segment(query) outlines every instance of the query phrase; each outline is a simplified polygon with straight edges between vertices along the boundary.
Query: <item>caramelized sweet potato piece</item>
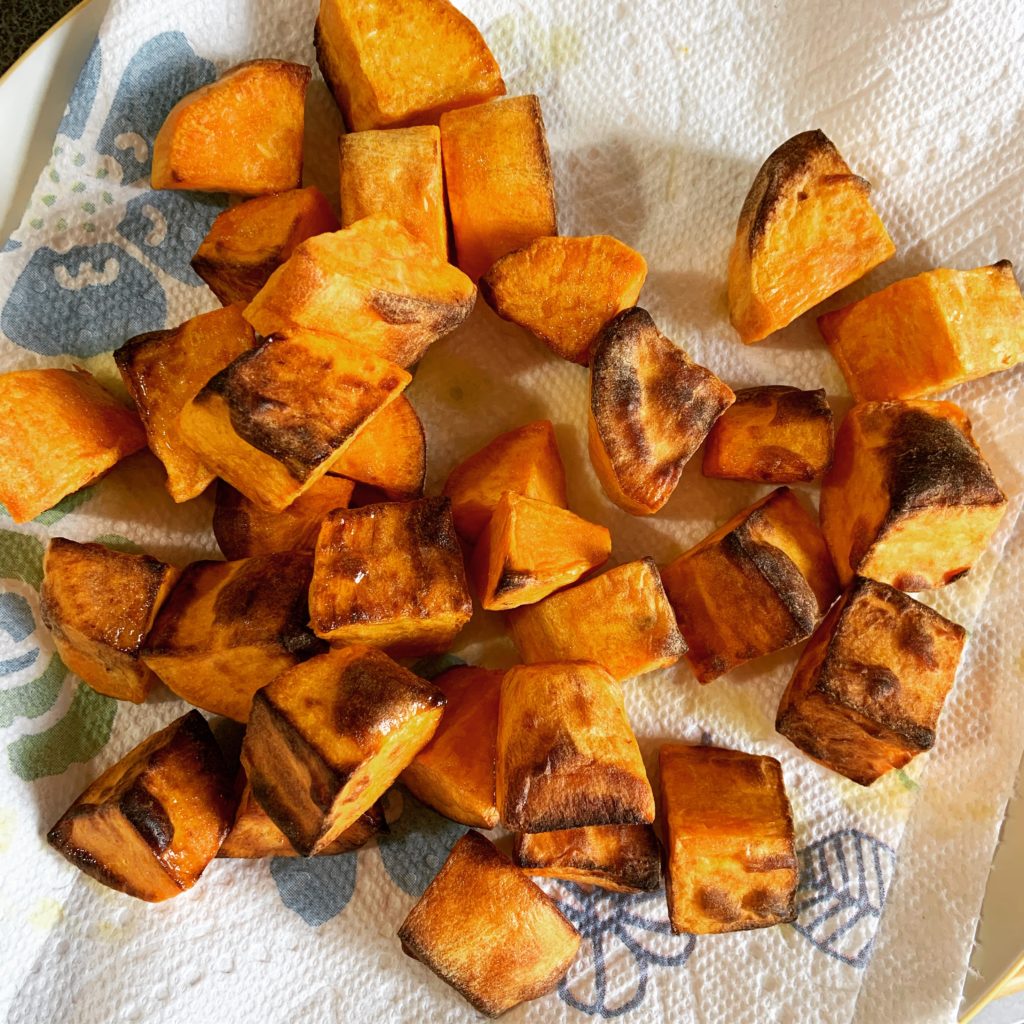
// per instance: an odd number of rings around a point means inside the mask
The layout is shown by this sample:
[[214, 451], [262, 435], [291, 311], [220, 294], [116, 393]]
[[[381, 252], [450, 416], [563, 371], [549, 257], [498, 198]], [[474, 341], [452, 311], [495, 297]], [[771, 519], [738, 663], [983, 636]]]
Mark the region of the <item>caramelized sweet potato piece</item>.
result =
[[403, 950], [426, 966], [487, 1017], [496, 1017], [526, 1000], [537, 998], [553, 990], [570, 967], [580, 945], [580, 936], [545, 893], [478, 832], [470, 831], [457, 841], [444, 865], [398, 931]]
[[857, 574], [888, 583], [902, 590], [917, 591], [940, 587], [964, 576], [982, 553], [1005, 512], [1006, 499], [974, 441], [968, 417], [952, 402], [915, 401], [858, 404], [851, 409], [837, 433], [834, 462], [822, 485], [821, 524], [841, 582], [845, 586]]
[[207, 723], [198, 711], [191, 711], [144, 741], [90, 784], [46, 835], [49, 843], [79, 869], [106, 886], [147, 901], [158, 902], [190, 889], [216, 854], [230, 828], [235, 805], [230, 775]]
[[289, 258], [297, 245], [311, 237], [340, 229], [338, 221], [322, 193], [314, 186], [254, 198], [229, 209], [218, 215], [191, 262], [192, 267], [224, 305], [250, 302], [264, 285], [274, 271]]
[[84, 370], [43, 369], [0, 373], [0, 499], [15, 523], [27, 522], [57, 504], [63, 498], [96, 480], [123, 458], [146, 446], [146, 435], [136, 414], [115, 400]]
[[685, 352], [664, 336], [646, 311], [636, 306], [617, 315], [603, 328], [592, 351], [590, 376], [589, 453], [596, 473], [608, 498], [631, 515], [650, 515], [658, 511], [674, 492], [684, 467], [720, 415], [733, 403], [734, 393], [709, 370], [691, 361]]
[[484, 275], [499, 258], [540, 238], [558, 234], [553, 176], [540, 101], [534, 94], [498, 100], [446, 113], [439, 119], [446, 186], [458, 265], [474, 282]]
[[858, 577], [809, 641], [779, 705], [776, 729], [808, 756], [865, 787], [889, 771], [903, 766], [919, 753], [933, 746], [938, 718], [954, 679], [966, 637], [964, 628], [884, 583]]
[[794, 136], [772, 153], [760, 169], [743, 205], [729, 262], [728, 289], [730, 320], [744, 343], [757, 342], [790, 323], [804, 312], [857, 279], [894, 254], [895, 247], [869, 200], [871, 184], [854, 174], [831, 141], [820, 131], [809, 131]]
[[340, 0], [321, 0], [314, 36], [318, 62], [324, 78], [333, 93], [350, 132], [436, 123], [442, 111], [482, 102], [506, 92], [497, 63], [474, 24], [445, 0], [384, 0], [355, 4]]
[[544, 237], [499, 259], [479, 281], [480, 293], [497, 314], [534, 334], [558, 356], [583, 365], [589, 365], [590, 351], [602, 327], [616, 314], [635, 305], [647, 274], [647, 263], [638, 252], [609, 235], [582, 237]]
[[180, 412], [211, 378], [256, 344], [254, 333], [242, 316], [240, 306], [229, 306], [187, 320], [176, 328], [148, 333], [131, 339], [114, 353], [115, 363], [140, 413], [151, 449], [163, 463], [167, 473], [166, 488], [175, 502], [184, 502], [201, 494], [215, 477], [181, 435], [178, 424]]
[[183, 97], [168, 114], [153, 145], [151, 182], [153, 189], [182, 189], [256, 195], [298, 188], [302, 178], [305, 95], [312, 71], [306, 66], [273, 59], [247, 61], [226, 71], [218, 80]]
[[807, 482], [823, 474], [831, 463], [833, 447], [833, 417], [824, 389], [804, 391], [791, 386], [773, 385], [749, 388], [735, 392], [735, 402], [716, 422], [708, 435], [703, 458], [702, 473], [707, 477], [773, 483]]
[[253, 692], [286, 669], [324, 649], [308, 628], [307, 594], [312, 572], [311, 556], [301, 553], [281, 553], [231, 562], [202, 561], [189, 564], [160, 611], [143, 647], [142, 659], [173, 692], [199, 708], [243, 722], [247, 719]]
[[793, 821], [780, 764], [775, 758], [705, 746], [666, 744], [660, 750], [661, 793], [665, 835], [667, 895], [671, 927], [675, 933], [712, 934], [770, 926], [794, 920], [799, 871], [795, 848]]
[[474, 827], [491, 829], [497, 826], [499, 818], [495, 800], [495, 766], [499, 701], [503, 672], [469, 666], [452, 668], [432, 681], [443, 694], [447, 702], [441, 722], [433, 738], [402, 773], [400, 781], [419, 799], [452, 820]]
[[402, 503], [386, 503], [332, 511], [323, 522], [316, 545], [313, 577], [309, 596], [310, 618], [315, 634], [335, 644], [359, 643], [382, 648], [397, 656], [443, 652], [472, 615], [472, 604], [466, 581], [462, 555], [454, 529], [448, 499], [437, 497]]
[[330, 651], [287, 671], [256, 693], [241, 755], [254, 797], [301, 855], [320, 854], [367, 813], [432, 736], [441, 717], [446, 698], [435, 687], [406, 670], [379, 651], [358, 645]]
[[259, 334], [268, 335], [303, 328], [340, 339], [346, 346], [357, 345], [404, 367], [417, 362], [433, 342], [458, 327], [472, 311], [476, 295], [473, 283], [395, 221], [380, 217], [368, 217], [340, 231], [319, 235], [300, 244], [287, 262], [277, 269], [244, 312]]
[[510, 632], [524, 662], [593, 661], [604, 667], [619, 681], [674, 664], [687, 650], [654, 561], [647, 558], [625, 564], [552, 595], [535, 604], [515, 609], [506, 614]]
[[896, 283], [857, 302], [818, 317], [818, 326], [857, 401], [914, 398], [945, 390], [963, 382], [1013, 367], [1024, 359], [1024, 300], [1009, 260], [967, 271], [939, 268]]
[[700, 683], [709, 682], [745, 662], [792, 645], [809, 636], [837, 596], [839, 588], [829, 553], [819, 527], [788, 488], [779, 488], [750, 507], [741, 511], [710, 535], [662, 569], [662, 581], [688, 648], [686, 657]]

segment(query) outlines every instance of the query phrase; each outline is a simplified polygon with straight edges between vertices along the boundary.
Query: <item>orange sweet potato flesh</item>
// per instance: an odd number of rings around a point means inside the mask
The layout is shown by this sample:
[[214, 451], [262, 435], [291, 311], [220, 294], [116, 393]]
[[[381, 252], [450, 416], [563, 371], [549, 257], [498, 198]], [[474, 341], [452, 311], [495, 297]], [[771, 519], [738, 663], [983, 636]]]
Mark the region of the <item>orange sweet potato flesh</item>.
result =
[[44, 369], [0, 373], [0, 499], [15, 523], [27, 522], [57, 504], [61, 499], [99, 478], [120, 460], [146, 446], [146, 435], [136, 413], [120, 404], [84, 370]]
[[444, 170], [458, 265], [475, 282], [500, 258], [531, 243], [537, 238], [558, 234], [554, 186], [546, 135], [539, 100], [533, 94], [500, 100], [443, 114], [440, 123]]
[[253, 60], [229, 69], [216, 81], [185, 96], [171, 109], [154, 142], [151, 177], [153, 189], [183, 189], [257, 195], [297, 188], [301, 186], [305, 96], [311, 73], [309, 67], [279, 60]]
[[796, 317], [854, 281], [894, 254], [895, 247], [870, 202], [870, 184], [854, 174], [831, 141], [819, 130], [796, 135], [771, 154], [759, 171], [744, 202], [729, 260], [728, 293], [730, 320], [744, 343], [759, 341], [793, 321]]
[[893, 284], [857, 302], [819, 317], [818, 326], [857, 401], [915, 398], [946, 390], [962, 382], [1011, 368], [1024, 360], [1024, 299], [1008, 260], [971, 270], [936, 269]]
[[191, 262], [192, 267], [224, 305], [250, 302], [276, 269], [289, 258], [297, 245], [315, 235], [339, 230], [338, 221], [322, 193], [314, 185], [250, 199], [218, 215]]
[[591, 349], [602, 327], [616, 314], [635, 305], [647, 274], [647, 263], [638, 252], [609, 235], [581, 237], [542, 237], [525, 247], [500, 258], [479, 281], [480, 293], [500, 317], [519, 325], [537, 337], [559, 357], [588, 366]]

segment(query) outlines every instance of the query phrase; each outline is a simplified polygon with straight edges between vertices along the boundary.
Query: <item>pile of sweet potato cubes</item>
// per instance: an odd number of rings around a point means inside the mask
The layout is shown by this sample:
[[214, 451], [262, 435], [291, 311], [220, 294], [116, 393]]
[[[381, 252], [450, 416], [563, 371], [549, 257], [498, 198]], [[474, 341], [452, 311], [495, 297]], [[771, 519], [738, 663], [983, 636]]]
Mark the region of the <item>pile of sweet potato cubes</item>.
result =
[[[54, 538], [46, 553], [42, 611], [64, 663], [102, 694], [141, 703], [158, 679], [194, 707], [246, 723], [240, 767], [226, 762], [204, 717], [193, 710], [140, 745], [88, 787], [49, 832], [51, 845], [100, 882], [141, 899], [159, 901], [191, 888], [212, 858], [344, 854], [387, 828], [380, 800], [397, 780], [438, 812], [473, 828], [514, 832], [511, 860], [476, 830], [465, 834], [398, 932], [404, 948], [490, 1016], [552, 990], [574, 959], [580, 937], [529, 875], [558, 877], [623, 892], [658, 890], [665, 875], [671, 927], [681, 933], [727, 932], [792, 921], [798, 875], [792, 819], [779, 761], [742, 752], [669, 742], [660, 749], [660, 811], [624, 707], [621, 681], [686, 659], [702, 685], [749, 661], [808, 639], [778, 709], [777, 730], [810, 758], [865, 786], [929, 748], [965, 642], [965, 630], [903, 592], [942, 587], [970, 570], [1007, 505], [957, 405], [921, 398], [1024, 359], [1024, 302], [1009, 265], [926, 272], [820, 318], [821, 331], [857, 401], [835, 434], [826, 394], [779, 385], [734, 391], [665, 336], [637, 302], [647, 271], [642, 255], [610, 236], [558, 237], [548, 146], [537, 96], [506, 97], [498, 66], [476, 28], [444, 0], [322, 0], [315, 34], [319, 65], [350, 129], [340, 142], [340, 223], [319, 191], [301, 187], [306, 67], [277, 60], [252, 60], [178, 102], [154, 144], [152, 186], [251, 196], [218, 216], [192, 263], [223, 306], [173, 328], [127, 340], [113, 356], [138, 411], [128, 410], [84, 372], [45, 368], [0, 376], [0, 415], [23, 429], [0, 434], [0, 497], [16, 521], [27, 521], [147, 444], [165, 466], [170, 496], [182, 503], [216, 485], [214, 532], [226, 559], [173, 567], [152, 557]], [[564, 470], [550, 422], [531, 422], [500, 436], [452, 470], [441, 496], [423, 496], [427, 445], [418, 415], [403, 394], [419, 358], [472, 311], [478, 288], [490, 307], [590, 374], [590, 461], [610, 501], [638, 517], [659, 512], [702, 443], [705, 476], [782, 485], [821, 479], [820, 521], [783, 485], [663, 567], [645, 557], [591, 576], [612, 554], [610, 532], [568, 510]], [[731, 319], [743, 343], [762, 340], [895, 253], [867, 186], [820, 131], [793, 137], [767, 159], [744, 202], [727, 275]], [[502, 611], [523, 663], [505, 672], [465, 665], [424, 680], [404, 660], [446, 651], [474, 613], [472, 594], [485, 611]]]

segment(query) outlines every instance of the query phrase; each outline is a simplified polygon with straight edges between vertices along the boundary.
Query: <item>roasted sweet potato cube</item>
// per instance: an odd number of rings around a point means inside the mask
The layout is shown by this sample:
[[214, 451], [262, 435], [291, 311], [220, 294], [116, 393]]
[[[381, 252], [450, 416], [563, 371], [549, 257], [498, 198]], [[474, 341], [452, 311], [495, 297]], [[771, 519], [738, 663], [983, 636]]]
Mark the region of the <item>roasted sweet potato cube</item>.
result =
[[496, 782], [497, 804], [502, 824], [511, 831], [540, 832], [609, 824], [650, 824], [654, 818], [654, 799], [637, 743], [625, 711], [621, 686], [602, 666], [590, 662], [568, 662], [513, 666], [502, 681], [498, 728]]
[[311, 73], [308, 66], [265, 58], [242, 63], [226, 71], [218, 80], [183, 97], [170, 111], [154, 142], [150, 184], [155, 189], [183, 189], [256, 195], [298, 188], [302, 179], [305, 96]]
[[538, 833], [518, 833], [514, 839], [514, 861], [530, 875], [563, 879], [579, 884], [594, 885], [616, 892], [631, 893], [657, 891], [661, 886], [661, 851], [653, 829], [650, 825], [605, 825]]
[[474, 585], [482, 606], [488, 610], [505, 610], [537, 602], [555, 591], [573, 583], [587, 572], [603, 564], [611, 553], [611, 534], [605, 527], [591, 523], [557, 505], [505, 491], [477, 544], [471, 566]]
[[158, 615], [143, 648], [142, 659], [171, 690], [194, 706], [244, 722], [247, 718], [253, 693], [287, 668], [325, 649], [308, 628], [307, 592], [312, 574], [312, 556], [294, 551], [229, 562], [201, 561], [188, 565]]
[[396, 221], [380, 217], [367, 217], [340, 231], [316, 236], [299, 245], [287, 262], [277, 269], [244, 312], [259, 334], [267, 335], [304, 328], [338, 338], [347, 346], [357, 345], [404, 367], [417, 362], [434, 341], [457, 328], [471, 312], [477, 295], [472, 281], [412, 235]]
[[785, 385], [770, 385], [740, 390], [735, 393], [735, 402], [716, 422], [708, 435], [703, 458], [702, 473], [707, 477], [773, 483], [789, 483], [810, 481], [822, 475], [831, 463], [833, 447], [833, 416], [823, 389], [805, 391]]
[[914, 398], [949, 389], [957, 384], [1010, 368], [1024, 360], [1024, 300], [1009, 260], [967, 271], [940, 268], [897, 282], [857, 302], [818, 317], [818, 326], [857, 401]]
[[433, 738], [418, 754], [402, 774], [401, 781], [419, 799], [452, 820], [474, 827], [493, 829], [499, 821], [495, 800], [495, 767], [498, 715], [502, 671], [466, 666], [451, 669], [432, 681], [447, 701], [442, 720]]
[[479, 281], [480, 293], [499, 316], [519, 325], [537, 337], [559, 357], [588, 366], [591, 350], [602, 327], [618, 313], [635, 305], [647, 274], [647, 263], [638, 252], [609, 235], [582, 237], [544, 237], [499, 259]]
[[339, 230], [339, 223], [323, 194], [314, 185], [250, 199], [218, 215], [191, 262], [192, 267], [224, 305], [250, 302], [277, 268], [289, 258], [297, 245], [311, 237]]
[[633, 515], [650, 515], [660, 510], [675, 490], [684, 467], [720, 415], [733, 403], [734, 393], [709, 370], [691, 361], [684, 351], [663, 335], [646, 311], [636, 306], [617, 315], [602, 329], [591, 356], [588, 443], [591, 462], [609, 500]]
[[984, 550], [1006, 509], [1006, 499], [973, 438], [969, 419], [959, 407], [949, 402], [915, 401], [858, 404], [851, 409], [837, 433], [834, 461], [822, 484], [821, 525], [843, 586], [857, 574], [886, 582], [902, 590], [917, 591], [940, 587], [965, 575]]
[[377, 0], [373, 3], [354, 5], [343, 0], [322, 0], [314, 34], [318, 63], [351, 132], [435, 123], [442, 112], [504, 95], [505, 89], [497, 63], [475, 25], [445, 0]]
[[384, 215], [398, 221], [409, 233], [430, 248], [439, 259], [448, 260], [448, 225], [445, 205], [439, 128], [433, 124], [399, 129], [361, 131], [342, 135], [340, 141], [340, 172], [339, 183], [342, 223], [345, 227], [367, 216]]
[[508, 491], [565, 508], [567, 504], [565, 473], [551, 421], [542, 420], [526, 424], [498, 436], [477, 452], [469, 456], [451, 471], [444, 486], [444, 494], [450, 498], [456, 530], [467, 543], [475, 542], [484, 529], [503, 494]]
[[444, 865], [398, 931], [404, 951], [425, 965], [487, 1017], [496, 1017], [524, 1001], [542, 996], [553, 990], [570, 967], [581, 942], [578, 934], [549, 897], [487, 839], [472, 830], [457, 841]]
[[809, 636], [837, 596], [839, 587], [829, 553], [819, 527], [788, 488], [783, 487], [743, 510], [695, 546], [661, 569], [663, 583], [688, 649], [686, 657], [700, 683], [708, 683], [740, 664], [792, 645]]
[[106, 886], [147, 901], [158, 902], [190, 889], [216, 854], [231, 825], [236, 802], [230, 774], [207, 723], [198, 711], [192, 710], [144, 741], [90, 784], [48, 832], [47, 842], [78, 868]]
[[174, 501], [182, 502], [200, 495], [216, 477], [182, 438], [178, 423], [181, 411], [211, 378], [256, 344], [253, 330], [242, 316], [240, 306], [229, 306], [187, 320], [176, 328], [148, 333], [131, 339], [114, 353], [115, 363], [140, 413], [151, 449], [163, 463], [167, 473], [166, 486]]
[[779, 705], [776, 729], [807, 755], [864, 787], [933, 746], [939, 716], [954, 679], [966, 638], [964, 628], [886, 584], [858, 577], [808, 642]]
[[84, 370], [44, 369], [0, 373], [0, 500], [15, 523], [27, 522], [57, 504], [61, 499], [98, 479], [120, 460], [146, 446], [146, 435], [136, 414], [119, 403]]
[[182, 410], [178, 422], [184, 440], [214, 472], [266, 511], [281, 511], [312, 486], [330, 469], [348, 443], [382, 408], [397, 397], [412, 379], [406, 370], [367, 351], [338, 344], [333, 338], [299, 331], [292, 336], [273, 338], [239, 357], [212, 378]]
[[871, 184], [853, 173], [834, 145], [820, 130], [799, 133], [774, 151], [760, 168], [743, 205], [729, 262], [728, 293], [730, 320], [744, 343], [756, 342], [787, 325], [804, 312], [857, 279], [893, 255], [896, 249], [870, 201]]
[[530, 244], [537, 238], [558, 234], [554, 185], [547, 140], [539, 99], [534, 94], [503, 99], [445, 113], [440, 119], [444, 172], [458, 266], [476, 282], [500, 257]]
[[317, 542], [309, 603], [312, 628], [318, 636], [337, 644], [357, 643], [386, 649], [395, 656], [443, 652], [470, 618], [472, 610], [459, 543], [455, 533], [448, 499], [433, 497], [405, 503], [385, 503], [331, 512], [324, 521]]
[[552, 595], [535, 604], [511, 610], [506, 616], [511, 634], [524, 663], [588, 660], [600, 664], [619, 681], [676, 663], [687, 650], [654, 561], [646, 558], [625, 564]]
[[439, 690], [402, 667], [378, 650], [356, 645], [330, 651], [285, 672], [255, 695], [241, 755], [254, 797], [302, 856], [321, 854], [373, 806], [435, 732], [446, 700]]

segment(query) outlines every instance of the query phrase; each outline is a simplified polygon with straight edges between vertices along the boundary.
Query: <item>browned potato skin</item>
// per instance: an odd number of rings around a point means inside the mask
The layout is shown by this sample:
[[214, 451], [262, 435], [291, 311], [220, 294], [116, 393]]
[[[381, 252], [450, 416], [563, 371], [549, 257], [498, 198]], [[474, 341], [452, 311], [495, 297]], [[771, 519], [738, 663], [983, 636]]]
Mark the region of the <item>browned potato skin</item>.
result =
[[580, 936], [545, 893], [478, 832], [470, 831], [456, 843], [443, 867], [411, 911], [398, 932], [404, 952], [417, 959], [488, 1017], [497, 1017], [525, 1000], [537, 998], [553, 990], [570, 966], [579, 948]]
[[141, 651], [144, 663], [178, 696], [207, 711], [244, 722], [248, 718], [252, 696], [258, 688], [298, 662], [322, 651], [325, 645], [308, 630], [307, 594], [312, 572], [311, 555], [294, 551], [229, 562], [203, 561], [190, 564], [163, 605]]
[[254, 797], [298, 852], [307, 857], [323, 852], [375, 804], [434, 734], [446, 702], [442, 692], [374, 649], [356, 645], [333, 650], [285, 672], [257, 692], [240, 754]]
[[229, 831], [236, 803], [230, 774], [206, 721], [195, 709], [147, 739], [95, 780], [60, 818], [47, 835], [47, 842], [77, 867], [105, 886], [154, 903], [178, 895], [196, 882]]
[[530, 875], [558, 878], [585, 885], [595, 885], [612, 891], [626, 893], [653, 892], [661, 888], [661, 850], [653, 828], [648, 825], [607, 825], [539, 833], [517, 833], [514, 838], [513, 860]]
[[42, 620], [52, 634], [57, 651], [66, 666], [101, 694], [138, 703], [143, 702], [157, 680], [152, 671], [139, 659], [143, 644], [157, 613], [178, 578], [179, 570], [150, 556], [122, 553], [98, 544], [83, 544], [57, 537], [49, 542], [44, 562], [44, 575], [40, 596]]
[[952, 684], [967, 636], [964, 628], [884, 583], [858, 577], [808, 642], [779, 705], [776, 729], [810, 757], [865, 787], [891, 770], [903, 766], [919, 753], [932, 747], [939, 715]]
[[540, 832], [607, 824], [650, 824], [654, 818], [654, 799], [637, 743], [627, 718], [620, 684], [598, 664], [578, 662], [516, 666], [507, 672], [502, 683], [498, 730], [496, 786], [498, 811], [503, 825], [511, 831]]
[[694, 547], [661, 569], [662, 579], [687, 647], [687, 659], [700, 683], [708, 683], [741, 664], [796, 643], [809, 636], [840, 591], [827, 547], [817, 524], [788, 488], [782, 487], [742, 511]]
[[784, 385], [756, 387], [737, 391], [735, 403], [717, 420], [708, 435], [703, 457], [702, 472], [707, 477], [780, 484], [810, 481], [822, 475], [831, 464], [833, 448], [833, 417], [823, 389], [807, 391]]
[[779, 762], [773, 758], [710, 747], [664, 744], [659, 752], [665, 841], [667, 894], [671, 927], [675, 933], [711, 934], [771, 926], [796, 919], [795, 896], [799, 880], [792, 816]]
[[690, 360], [687, 354], [659, 331], [648, 312], [636, 306], [618, 314], [604, 326], [595, 343], [591, 357], [588, 444], [592, 464], [609, 500], [633, 515], [652, 515], [662, 507], [675, 490], [684, 467], [720, 415], [734, 402], [733, 392], [710, 371]]

